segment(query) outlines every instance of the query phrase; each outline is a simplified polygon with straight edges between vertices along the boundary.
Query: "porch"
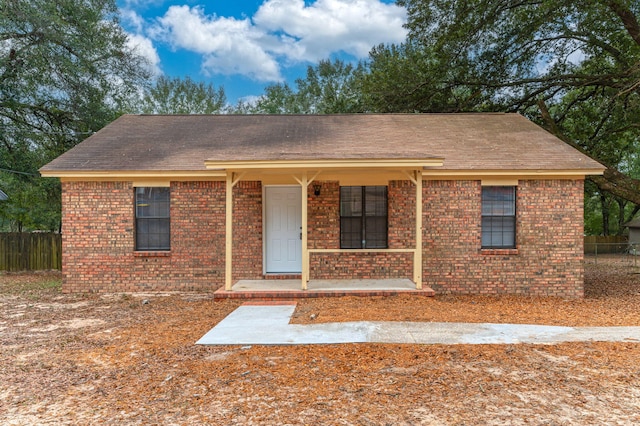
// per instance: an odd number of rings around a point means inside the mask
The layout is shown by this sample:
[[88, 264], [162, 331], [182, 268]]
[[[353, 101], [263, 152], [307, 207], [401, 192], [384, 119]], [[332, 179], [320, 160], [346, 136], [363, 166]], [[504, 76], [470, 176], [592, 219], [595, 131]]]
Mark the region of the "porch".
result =
[[431, 297], [435, 296], [435, 292], [427, 286], [417, 289], [415, 283], [409, 279], [359, 279], [337, 280], [321, 280], [313, 279], [308, 281], [307, 289], [302, 291], [299, 279], [261, 280], [239, 280], [232, 286], [231, 290], [227, 290], [223, 287], [214, 292], [214, 300], [228, 299], [287, 300], [307, 298], [352, 296], [361, 297], [407, 295]]
[[[411, 276], [411, 287], [400, 286], [401, 291], [422, 290], [422, 185], [424, 168], [442, 166], [442, 159], [376, 160], [324, 161], [284, 164], [205, 162], [207, 167], [225, 173], [225, 292], [239, 291], [238, 283], [234, 283], [235, 258], [234, 253], [257, 235], [261, 235], [262, 251], [262, 274], [292, 274], [300, 276], [295, 290], [310, 290], [310, 277], [314, 275], [322, 279], [314, 293], [341, 292], [343, 285], [330, 285], [330, 279], [348, 280], [352, 276], [383, 278], [390, 276]], [[363, 235], [350, 235], [347, 244], [342, 242], [340, 211], [343, 186], [362, 187], [361, 198], [355, 197], [348, 204], [355, 219], [362, 221], [359, 228], [350, 221], [350, 233]], [[257, 182], [263, 193], [252, 195], [261, 202], [252, 206], [254, 215], [238, 218], [244, 211], [236, 206], [235, 200], [244, 195], [236, 188], [241, 181]], [[234, 236], [237, 228], [241, 231], [247, 227], [236, 228], [233, 222], [257, 224], [258, 233], [242, 234], [242, 245]], [[387, 202], [389, 182], [405, 182], [410, 185], [394, 187], [393, 192], [397, 199]], [[385, 186], [384, 195], [363, 190], [374, 186]], [[251, 258], [246, 255], [239, 257], [241, 267], [260, 265], [255, 260], [249, 265], [242, 265], [242, 261]], [[379, 288], [353, 289], [347, 286], [350, 291], [387, 291]], [[352, 273], [348, 269], [362, 267], [366, 273]], [[365, 218], [373, 229], [364, 235]], [[387, 205], [400, 206], [390, 216]], [[378, 270], [369, 275], [368, 267]], [[411, 210], [402, 209], [404, 205], [412, 206]], [[280, 287], [289, 292], [295, 288]], [[257, 253], [254, 239], [253, 254]], [[390, 291], [398, 291], [395, 284]], [[371, 245], [364, 244], [372, 239]], [[365, 194], [371, 197], [367, 202]], [[258, 220], [256, 212], [262, 215]], [[381, 223], [385, 229], [380, 231]]]

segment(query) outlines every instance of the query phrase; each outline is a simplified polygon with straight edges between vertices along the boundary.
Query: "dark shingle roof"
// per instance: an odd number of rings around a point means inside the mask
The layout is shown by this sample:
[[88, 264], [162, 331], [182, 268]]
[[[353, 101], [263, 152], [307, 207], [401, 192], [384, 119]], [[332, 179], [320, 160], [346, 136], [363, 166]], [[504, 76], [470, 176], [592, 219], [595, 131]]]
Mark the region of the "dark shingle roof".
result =
[[443, 170], [588, 170], [600, 172], [603, 167], [520, 115], [519, 114], [369, 114], [345, 115], [124, 115], [41, 169], [46, 172], [65, 171], [158, 171], [166, 170], [187, 171], [205, 169], [204, 160], [225, 161], [335, 159], [397, 159], [444, 158]]

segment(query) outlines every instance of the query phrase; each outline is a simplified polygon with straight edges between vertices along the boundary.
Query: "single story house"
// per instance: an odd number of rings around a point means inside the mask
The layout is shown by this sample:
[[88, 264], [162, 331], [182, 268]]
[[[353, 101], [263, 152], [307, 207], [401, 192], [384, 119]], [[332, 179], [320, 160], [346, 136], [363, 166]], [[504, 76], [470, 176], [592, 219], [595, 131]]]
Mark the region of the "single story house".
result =
[[518, 114], [483, 114], [220, 115], [124, 115], [41, 169], [42, 176], [61, 178], [62, 186], [64, 292], [177, 291], [212, 291], [219, 288], [230, 290], [238, 279], [299, 278], [301, 291], [314, 279], [367, 279], [410, 278], [418, 289], [428, 285], [437, 293], [554, 295], [573, 298], [583, 296], [583, 184], [586, 175], [603, 173], [604, 167]]

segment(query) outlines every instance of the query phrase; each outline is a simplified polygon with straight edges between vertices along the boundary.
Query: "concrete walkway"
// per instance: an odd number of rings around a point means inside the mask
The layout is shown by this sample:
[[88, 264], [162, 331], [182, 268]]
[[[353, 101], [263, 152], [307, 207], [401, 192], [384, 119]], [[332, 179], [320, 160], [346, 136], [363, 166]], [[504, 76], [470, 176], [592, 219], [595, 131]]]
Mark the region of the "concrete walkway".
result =
[[295, 303], [284, 305], [244, 305], [240, 306], [200, 339], [196, 344], [207, 345], [286, 345], [309, 344], [369, 343], [446, 344], [509, 344], [522, 343], [551, 344], [565, 342], [590, 341], [623, 341], [640, 343], [640, 327], [572, 327], [512, 324], [463, 323], [401, 322], [364, 321], [354, 322], [311, 324], [289, 324], [289, 320], [295, 309]]

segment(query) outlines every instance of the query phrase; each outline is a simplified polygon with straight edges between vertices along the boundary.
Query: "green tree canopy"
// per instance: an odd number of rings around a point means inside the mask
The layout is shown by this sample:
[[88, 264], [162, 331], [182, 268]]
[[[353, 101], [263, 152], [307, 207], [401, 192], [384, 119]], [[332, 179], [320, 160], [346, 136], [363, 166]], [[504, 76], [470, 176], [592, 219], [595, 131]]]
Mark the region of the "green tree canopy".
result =
[[[40, 188], [46, 192], [43, 196], [33, 196], [29, 202], [34, 212], [49, 210], [52, 216], [59, 214], [59, 187], [39, 182], [33, 175], [12, 172], [10, 178], [6, 170], [35, 174], [39, 167], [67, 150], [114, 119], [125, 110], [148, 79], [146, 61], [128, 46], [127, 36], [118, 23], [115, 0], [3, 0], [0, 4], [0, 170], [0, 186], [5, 182], [18, 191], [10, 194], [10, 200], [26, 199], [19, 194], [25, 192], [14, 181], [19, 180], [35, 194]], [[48, 224], [39, 224], [33, 218], [22, 223], [30, 223], [29, 227], [52, 227]]]
[[363, 112], [365, 108], [362, 93], [361, 83], [366, 70], [364, 64], [352, 65], [340, 60], [322, 60], [317, 66], [308, 66], [306, 77], [297, 79], [294, 88], [285, 83], [279, 83], [265, 87], [265, 93], [253, 104], [240, 103], [236, 108], [236, 112], [259, 114], [316, 114], [349, 113]]
[[640, 2], [628, 0], [583, 0], [579, 1], [559, 0], [513, 1], [475, 0], [462, 2], [454, 0], [399, 0], [407, 9], [409, 34], [406, 43], [398, 46], [380, 46], [372, 50], [370, 72], [363, 85], [371, 109], [381, 111], [453, 112], [458, 111], [518, 111], [539, 122], [560, 137], [608, 166], [604, 177], [591, 178], [602, 189], [640, 205], [640, 182], [624, 170], [626, 154], [638, 152], [640, 132]]
[[160, 76], [153, 85], [146, 88], [140, 108], [140, 113], [153, 114], [210, 114], [226, 112], [226, 96], [222, 86], [216, 90], [213, 85], [195, 81], [188, 77], [184, 78], [173, 78]]

